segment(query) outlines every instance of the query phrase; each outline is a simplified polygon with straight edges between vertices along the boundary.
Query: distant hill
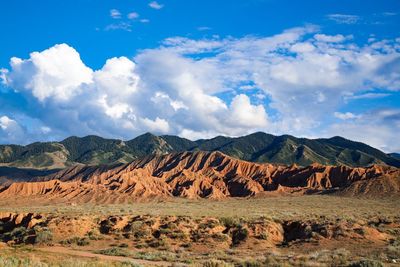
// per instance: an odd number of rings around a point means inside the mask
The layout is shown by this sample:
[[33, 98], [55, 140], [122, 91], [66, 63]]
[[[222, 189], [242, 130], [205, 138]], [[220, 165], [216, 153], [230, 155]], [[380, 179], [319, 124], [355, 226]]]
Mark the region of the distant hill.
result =
[[396, 159], [400, 160], [400, 153], [389, 153], [388, 155]]
[[253, 162], [264, 162], [284, 164], [288, 165], [295, 164], [306, 166], [315, 163], [326, 165], [343, 165], [352, 167], [367, 166], [374, 164], [383, 164], [400, 167], [400, 159], [394, 155], [389, 155], [364, 143], [356, 142], [340, 137], [335, 137], [327, 139], [315, 139], [297, 138], [289, 135], [277, 136], [258, 132], [246, 136], [234, 138], [221, 136], [210, 139], [204, 139], [193, 141], [176, 136], [167, 135], [159, 136], [147, 133], [128, 141], [101, 138], [97, 136], [75, 137], [70, 137], [60, 142], [38, 142], [26, 146], [14, 145], [0, 145], [0, 166], [31, 168], [36, 169], [59, 169], [75, 165], [80, 163], [90, 165], [127, 163], [150, 154], [156, 154], [161, 155], [173, 152], [192, 151], [219, 151], [236, 158]]

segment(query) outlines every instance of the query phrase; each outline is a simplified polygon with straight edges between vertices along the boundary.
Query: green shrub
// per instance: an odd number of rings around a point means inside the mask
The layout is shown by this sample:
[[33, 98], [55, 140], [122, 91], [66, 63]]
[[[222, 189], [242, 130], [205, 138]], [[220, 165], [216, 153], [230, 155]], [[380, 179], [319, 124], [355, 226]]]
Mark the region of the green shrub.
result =
[[111, 256], [121, 256], [126, 257], [131, 256], [131, 253], [128, 251], [127, 250], [115, 247], [111, 248], [110, 248], [102, 250], [97, 251], [94, 253], [101, 254]]
[[243, 241], [247, 239], [249, 235], [249, 233], [248, 229], [240, 225], [239, 226], [239, 227], [234, 230], [232, 234], [232, 239], [233, 245], [236, 245]]
[[224, 261], [213, 259], [203, 263], [203, 267], [233, 267], [234, 265], [230, 263], [228, 263]]
[[72, 238], [65, 240], [61, 241], [60, 243], [63, 245], [72, 245], [74, 244], [80, 246], [85, 246], [90, 244], [90, 242], [88, 238], [84, 237], [83, 238], [79, 237], [72, 237]]
[[176, 254], [168, 252], [158, 251], [156, 252], [138, 252], [134, 257], [134, 258], [146, 260], [151, 261], [166, 261], [171, 262], [176, 260]]
[[129, 245], [125, 243], [121, 243], [121, 245], [120, 243], [118, 247], [123, 248], [128, 248], [129, 246]]
[[349, 265], [347, 266], [352, 267], [384, 267], [384, 264], [378, 261], [368, 260], [369, 259], [365, 259], [357, 262], [352, 263]]
[[39, 227], [35, 227], [34, 229], [35, 233], [35, 238], [34, 243], [39, 244], [45, 244], [51, 242], [53, 238], [53, 235], [49, 228], [45, 227], [43, 228]]
[[123, 230], [125, 231], [124, 236], [127, 238], [129, 238], [131, 234], [132, 235], [136, 238], [143, 238], [150, 235], [151, 233], [151, 232], [148, 228], [148, 227], [145, 223], [138, 221], [136, 221], [129, 225]]
[[151, 247], [156, 248], [168, 248], [168, 244], [166, 239], [164, 238], [156, 238], [158, 239], [153, 239], [149, 241], [148, 245]]
[[230, 217], [224, 217], [219, 219], [219, 220], [221, 223], [221, 224], [228, 228], [230, 228], [237, 227], [240, 223], [238, 219]]
[[100, 233], [97, 229], [96, 229], [89, 231], [87, 234], [88, 238], [91, 240], [101, 240], [102, 238], [101, 234]]
[[239, 266], [242, 267], [260, 267], [264, 266], [264, 264], [260, 262], [253, 260], [251, 261], [247, 261], [239, 263]]
[[16, 228], [15, 228], [10, 232], [3, 235], [3, 239], [6, 241], [13, 241], [17, 244], [23, 243], [27, 243], [34, 237], [27, 228], [23, 227], [18, 227]]

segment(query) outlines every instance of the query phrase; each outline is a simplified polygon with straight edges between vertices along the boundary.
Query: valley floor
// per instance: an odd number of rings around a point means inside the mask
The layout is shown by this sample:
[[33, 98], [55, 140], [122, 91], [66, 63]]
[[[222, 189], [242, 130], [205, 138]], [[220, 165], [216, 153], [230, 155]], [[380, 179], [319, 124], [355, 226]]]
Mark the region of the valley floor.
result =
[[208, 200], [168, 199], [149, 202], [106, 205], [66, 203], [42, 203], [40, 199], [26, 200], [20, 199], [14, 203], [8, 202], [0, 202], [0, 266], [269, 266], [397, 266], [400, 262], [400, 200], [395, 198], [380, 199], [352, 198], [314, 195], [312, 196], [268, 197], [214, 201]]

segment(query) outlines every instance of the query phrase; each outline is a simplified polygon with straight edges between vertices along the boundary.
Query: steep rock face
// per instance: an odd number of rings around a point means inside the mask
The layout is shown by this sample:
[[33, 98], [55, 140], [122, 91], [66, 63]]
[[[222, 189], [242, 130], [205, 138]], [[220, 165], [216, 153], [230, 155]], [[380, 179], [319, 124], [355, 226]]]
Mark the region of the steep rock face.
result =
[[349, 195], [356, 195], [363, 194], [375, 196], [384, 192], [388, 195], [400, 195], [400, 170], [392, 167], [375, 165], [367, 168], [351, 168], [343, 166], [324, 166], [316, 164], [305, 167], [253, 163], [235, 159], [218, 152], [184, 152], [155, 156], [148, 156], [130, 163], [112, 167], [108, 166], [97, 167], [81, 165], [72, 167], [44, 177], [40, 177], [28, 183], [15, 183], [1, 190], [0, 198], [20, 196], [28, 197], [33, 196], [79, 201], [122, 202], [134, 199], [163, 198], [172, 196], [190, 198], [206, 198], [219, 199], [227, 197], [245, 197], [254, 196], [262, 192], [300, 193], [300, 194], [329, 192], [329, 190]]

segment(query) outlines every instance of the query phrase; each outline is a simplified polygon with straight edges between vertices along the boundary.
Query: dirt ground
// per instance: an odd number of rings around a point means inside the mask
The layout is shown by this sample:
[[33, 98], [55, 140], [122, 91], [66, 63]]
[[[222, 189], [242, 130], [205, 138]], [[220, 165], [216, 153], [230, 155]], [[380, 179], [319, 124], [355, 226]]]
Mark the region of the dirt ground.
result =
[[32, 200], [31, 203], [20, 201], [16, 204], [0, 202], [0, 266], [400, 266], [400, 201], [396, 199], [370, 199], [329, 196], [300, 196], [298, 197], [281, 197], [234, 199], [220, 201], [176, 199], [114, 205], [102, 205], [66, 203], [59, 203], [40, 205], [40, 200]]

